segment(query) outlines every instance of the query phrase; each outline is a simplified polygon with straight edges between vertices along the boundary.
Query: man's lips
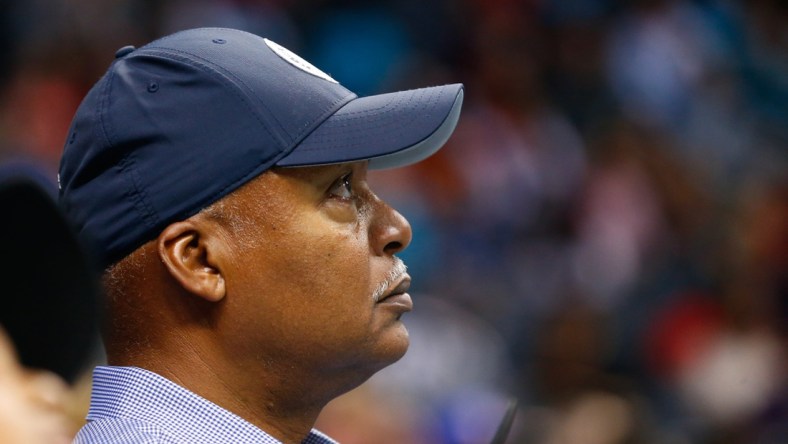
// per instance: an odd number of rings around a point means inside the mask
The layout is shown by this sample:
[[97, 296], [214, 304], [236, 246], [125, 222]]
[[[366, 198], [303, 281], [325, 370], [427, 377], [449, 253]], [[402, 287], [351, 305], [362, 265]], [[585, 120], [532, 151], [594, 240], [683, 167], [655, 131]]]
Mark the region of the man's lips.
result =
[[403, 312], [411, 311], [413, 307], [413, 303], [411, 297], [407, 292], [411, 283], [411, 278], [406, 273], [398, 284], [380, 298], [377, 303], [394, 306]]
[[388, 291], [380, 298], [378, 302], [381, 302], [391, 297], [398, 295], [407, 293], [411, 283], [411, 279], [406, 273], [397, 285]]

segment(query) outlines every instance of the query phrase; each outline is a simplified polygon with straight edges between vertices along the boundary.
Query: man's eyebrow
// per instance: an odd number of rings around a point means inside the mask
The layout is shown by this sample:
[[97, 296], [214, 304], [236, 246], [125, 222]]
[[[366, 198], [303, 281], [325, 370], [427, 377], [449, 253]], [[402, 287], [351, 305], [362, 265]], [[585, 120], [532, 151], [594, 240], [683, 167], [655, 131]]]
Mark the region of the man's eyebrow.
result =
[[327, 180], [343, 173], [352, 171], [353, 167], [352, 161], [347, 163], [343, 163], [314, 166], [292, 167], [280, 167], [276, 169], [280, 174], [285, 173], [283, 174], [309, 181], [313, 180], [318, 181]]
[[296, 167], [276, 168], [276, 174], [295, 180], [314, 189], [318, 193], [322, 195], [337, 179], [343, 175], [352, 171], [351, 164], [346, 163], [329, 165], [315, 166]]

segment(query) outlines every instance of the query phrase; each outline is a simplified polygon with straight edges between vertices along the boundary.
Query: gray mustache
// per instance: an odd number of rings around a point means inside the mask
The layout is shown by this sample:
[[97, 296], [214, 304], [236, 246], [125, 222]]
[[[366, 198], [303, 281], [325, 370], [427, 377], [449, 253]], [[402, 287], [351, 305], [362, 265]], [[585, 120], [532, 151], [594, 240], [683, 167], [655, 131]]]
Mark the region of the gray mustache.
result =
[[388, 291], [390, 287], [398, 282], [407, 271], [407, 267], [401, 259], [394, 257], [394, 265], [391, 271], [387, 275], [383, 282], [378, 285], [372, 295], [373, 302], [378, 302], [383, 295]]

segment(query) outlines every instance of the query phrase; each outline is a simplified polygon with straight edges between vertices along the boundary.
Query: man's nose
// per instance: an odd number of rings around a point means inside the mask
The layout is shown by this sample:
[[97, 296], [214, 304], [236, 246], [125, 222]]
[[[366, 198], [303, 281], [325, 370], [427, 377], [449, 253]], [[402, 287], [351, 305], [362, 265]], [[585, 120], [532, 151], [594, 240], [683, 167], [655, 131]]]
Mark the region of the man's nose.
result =
[[372, 240], [375, 253], [379, 255], [394, 255], [405, 249], [410, 243], [412, 239], [412, 229], [406, 218], [382, 200], [376, 199], [375, 207], [375, 219], [370, 228], [370, 235]]

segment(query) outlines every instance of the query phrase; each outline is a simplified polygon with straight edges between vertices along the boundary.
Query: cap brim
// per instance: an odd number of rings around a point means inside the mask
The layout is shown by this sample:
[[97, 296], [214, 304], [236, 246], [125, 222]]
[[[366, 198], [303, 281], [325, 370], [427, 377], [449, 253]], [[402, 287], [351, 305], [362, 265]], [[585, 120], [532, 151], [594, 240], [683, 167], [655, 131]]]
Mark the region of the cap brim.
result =
[[329, 164], [368, 160], [370, 169], [383, 169], [403, 166], [417, 162], [433, 154], [445, 144], [457, 124], [463, 99], [463, 84], [453, 84], [358, 98], [352, 100], [328, 118], [295, 147], [293, 151], [278, 162], [278, 166], [301, 166]]

